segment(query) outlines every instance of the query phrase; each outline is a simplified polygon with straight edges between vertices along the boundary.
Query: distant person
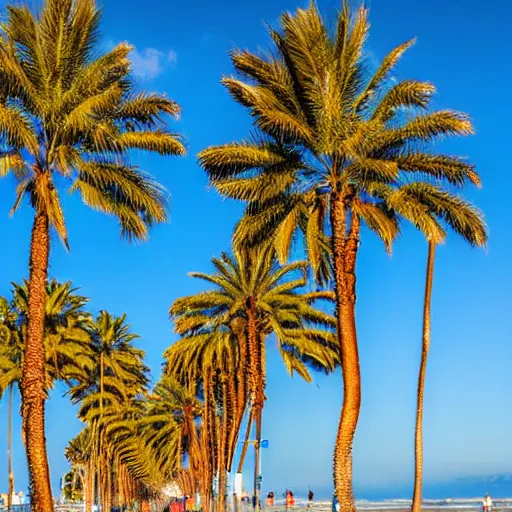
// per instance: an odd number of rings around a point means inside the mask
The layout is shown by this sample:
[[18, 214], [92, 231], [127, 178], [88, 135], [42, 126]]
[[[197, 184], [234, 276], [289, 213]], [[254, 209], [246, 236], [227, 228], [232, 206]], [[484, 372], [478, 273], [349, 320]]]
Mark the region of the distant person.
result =
[[338, 499], [336, 495], [333, 496], [332, 508], [332, 512], [340, 512], [340, 505]]
[[492, 500], [489, 494], [487, 492], [483, 501], [483, 511], [486, 512], [492, 512], [493, 505]]
[[274, 506], [274, 492], [272, 491], [270, 491], [267, 496], [266, 500], [265, 501], [266, 506]]
[[308, 501], [311, 502], [314, 500], [314, 495], [313, 491], [309, 490], [308, 495]]
[[286, 493], [286, 498], [285, 503], [286, 509], [292, 508], [295, 504], [295, 500], [292, 491], [288, 490]]

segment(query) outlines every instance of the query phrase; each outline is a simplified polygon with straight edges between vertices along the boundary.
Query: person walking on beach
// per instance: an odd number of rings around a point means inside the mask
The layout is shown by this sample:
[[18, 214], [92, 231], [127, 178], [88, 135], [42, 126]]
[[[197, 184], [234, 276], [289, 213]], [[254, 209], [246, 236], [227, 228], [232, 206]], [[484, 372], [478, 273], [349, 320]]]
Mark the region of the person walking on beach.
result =
[[483, 501], [483, 511], [486, 512], [492, 512], [493, 505], [492, 500], [489, 494], [487, 492]]
[[288, 490], [286, 492], [286, 509], [292, 508], [295, 504], [295, 500], [292, 491]]
[[314, 494], [310, 489], [308, 493], [308, 499], [307, 510], [310, 510], [311, 508], [312, 503], [314, 498]]

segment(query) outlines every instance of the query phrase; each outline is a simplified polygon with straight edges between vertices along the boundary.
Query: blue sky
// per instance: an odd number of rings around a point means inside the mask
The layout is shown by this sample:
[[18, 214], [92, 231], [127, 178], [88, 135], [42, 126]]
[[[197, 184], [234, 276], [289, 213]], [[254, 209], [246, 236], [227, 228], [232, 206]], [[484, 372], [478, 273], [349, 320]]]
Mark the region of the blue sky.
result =
[[[512, 281], [509, 264], [512, 245], [506, 210], [510, 200], [496, 194], [511, 185], [508, 122], [512, 108], [507, 96], [512, 77], [510, 65], [512, 5], [504, 0], [494, 0], [485, 6], [477, 0], [370, 0], [372, 28], [368, 48], [377, 60], [406, 39], [416, 36], [419, 41], [398, 66], [398, 77], [431, 80], [439, 90], [433, 106], [468, 111], [475, 123], [477, 136], [441, 144], [444, 151], [470, 157], [483, 177], [483, 190], [469, 190], [466, 195], [484, 210], [491, 234], [487, 251], [471, 250], [453, 236], [438, 252], [434, 286], [432, 345], [425, 401], [425, 480], [432, 482], [466, 475], [500, 473], [512, 470], [512, 410], [510, 400], [512, 385], [512, 328], [509, 321]], [[244, 110], [233, 102], [218, 82], [222, 74], [232, 72], [227, 52], [237, 46], [254, 50], [268, 45], [263, 21], [275, 24], [281, 12], [305, 5], [302, 0], [148, 2], [109, 0], [103, 3], [103, 46], [126, 40], [135, 45], [134, 69], [142, 88], [165, 92], [180, 103], [184, 113], [175, 128], [186, 136], [190, 154], [181, 160], [138, 155], [134, 161], [157, 177], [172, 193], [170, 223], [153, 229], [150, 243], [131, 246], [121, 241], [115, 221], [85, 209], [74, 196], [63, 195], [72, 252], [66, 253], [58, 243], [52, 244], [51, 275], [61, 280], [71, 279], [91, 301], [92, 310], [106, 309], [116, 314], [127, 313], [155, 376], [159, 374], [162, 351], [175, 340], [166, 312], [175, 297], [200, 291], [201, 284], [186, 277], [189, 270], [210, 271], [210, 258], [229, 248], [231, 231], [242, 207], [222, 200], [207, 188], [207, 182], [194, 157], [203, 147], [246, 137], [251, 123]], [[421, 316], [426, 244], [414, 230], [405, 230], [390, 259], [379, 242], [369, 233], [364, 232], [358, 267], [358, 321], [362, 374], [363, 402], [354, 451], [354, 479], [360, 497], [374, 488], [412, 488], [415, 389], [420, 350]], [[319, 487], [330, 486], [332, 452], [341, 401], [341, 379], [339, 373], [330, 377], [316, 376], [313, 386], [287, 376], [274, 349], [269, 348], [267, 400], [264, 416], [264, 435], [271, 443], [263, 455], [264, 489]], [[7, 295], [10, 281], [26, 277], [31, 213], [27, 206], [12, 219], [7, 216], [14, 199], [12, 180], [0, 182], [0, 229], [3, 241], [0, 294]], [[72, 407], [57, 388], [48, 404], [47, 435], [54, 488], [67, 466], [62, 453], [67, 442], [81, 428]], [[17, 434], [15, 468], [18, 488], [27, 488], [23, 447]], [[6, 400], [0, 404], [0, 454], [6, 447]], [[321, 10], [332, 20], [339, 3], [332, 0], [318, 0]], [[6, 482], [6, 463], [0, 463], [0, 490]]]

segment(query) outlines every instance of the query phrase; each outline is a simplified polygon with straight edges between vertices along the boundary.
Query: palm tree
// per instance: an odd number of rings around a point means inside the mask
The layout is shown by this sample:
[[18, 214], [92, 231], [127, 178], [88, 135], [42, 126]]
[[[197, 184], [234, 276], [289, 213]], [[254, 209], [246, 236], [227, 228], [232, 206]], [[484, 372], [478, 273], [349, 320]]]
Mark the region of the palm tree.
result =
[[85, 494], [83, 469], [73, 466], [69, 472], [65, 474], [62, 480], [62, 494], [64, 498], [68, 501], [81, 503], [84, 499]]
[[[189, 384], [180, 382], [175, 376], [164, 374], [156, 386], [148, 403], [147, 416], [141, 423], [145, 438], [154, 459], [161, 473], [168, 481], [174, 478], [176, 474], [184, 470], [184, 463], [185, 455], [188, 461], [187, 469], [191, 476], [194, 488], [188, 489], [191, 495], [200, 490], [202, 497], [204, 510], [209, 510], [209, 504], [211, 485], [208, 478], [209, 472], [208, 466], [211, 454], [202, 450], [202, 440], [205, 434], [203, 411], [203, 405]], [[200, 417], [203, 421], [198, 425]]]
[[[125, 323], [126, 315], [114, 319], [107, 311], [101, 311], [96, 323], [95, 335], [95, 346], [99, 360], [100, 414], [99, 418], [100, 424], [103, 420], [105, 373], [106, 368], [113, 377], [123, 382], [124, 392], [130, 392], [129, 386], [132, 382], [140, 389], [147, 384], [146, 375], [147, 369], [141, 362], [143, 355], [143, 351], [139, 351], [133, 347], [132, 342], [140, 337], [130, 331], [130, 326]], [[101, 483], [101, 469], [106, 462], [103, 446], [103, 431], [100, 432], [99, 443], [98, 479]]]
[[[336, 354], [331, 348], [335, 340], [334, 330], [335, 319], [310, 305], [316, 300], [331, 297], [326, 293], [300, 293], [306, 284], [305, 263], [300, 262], [278, 267], [272, 247], [255, 252], [240, 251], [233, 258], [224, 253], [221, 258], [214, 258], [212, 262], [217, 271], [213, 274], [193, 273], [189, 274], [213, 284], [215, 289], [179, 299], [171, 306], [170, 313], [174, 320], [176, 333], [185, 336], [183, 342], [188, 343], [187, 336], [192, 338], [192, 343], [196, 343], [196, 336], [210, 336], [219, 329], [231, 329], [233, 320], [241, 318], [245, 321], [245, 334], [240, 339], [241, 360], [247, 360], [246, 370], [251, 401], [251, 415], [255, 425], [256, 460], [260, 460], [258, 454], [261, 437], [261, 426], [265, 384], [265, 343], [267, 336], [274, 333], [284, 364], [291, 375], [295, 372], [310, 382], [311, 378], [305, 363], [312, 362], [328, 370], [332, 370], [337, 362]], [[255, 496], [259, 501], [259, 468], [255, 467]], [[167, 366], [173, 369], [166, 352]]]
[[81, 489], [86, 510], [90, 512], [92, 504], [91, 495], [92, 497], [92, 472], [90, 466], [90, 449], [92, 442], [90, 432], [86, 427], [73, 439], [69, 441], [68, 445], [65, 450], [65, 456], [71, 465], [71, 472], [81, 480]]
[[60, 174], [90, 207], [119, 218], [122, 235], [129, 239], [145, 239], [152, 224], [166, 221], [165, 192], [151, 177], [129, 164], [130, 150], [137, 149], [167, 155], [184, 155], [184, 147], [178, 135], [168, 132], [163, 117], [167, 115], [176, 116], [180, 110], [176, 103], [159, 95], [138, 93], [130, 74], [129, 45], [122, 43], [106, 54], [98, 56], [98, 33], [100, 14], [94, 0], [46, 0], [40, 13], [35, 15], [25, 6], [8, 6], [0, 40], [0, 133], [6, 144], [1, 155], [1, 175], [11, 171], [20, 179], [13, 211], [17, 209], [23, 198], [28, 197], [34, 213], [29, 262], [29, 321], [22, 380], [22, 414], [27, 436], [26, 448], [31, 481], [34, 512], [49, 512], [53, 509], [44, 434], [44, 302], [50, 247], [50, 228], [53, 227], [64, 244], [68, 245], [64, 216], [59, 198]]
[[108, 510], [111, 499], [111, 471], [102, 472], [102, 468], [111, 468], [113, 461], [108, 452], [108, 446], [105, 441], [105, 426], [108, 422], [104, 415], [104, 409], [114, 410], [118, 407], [126, 407], [134, 397], [145, 392], [148, 382], [148, 369], [143, 362], [144, 352], [132, 344], [139, 336], [131, 332], [131, 327], [126, 321], [126, 315], [116, 317], [102, 310], [90, 328], [93, 356], [87, 372], [70, 391], [72, 402], [80, 404], [79, 417], [89, 426], [92, 442], [90, 464], [95, 476], [90, 478], [96, 483], [96, 499]]
[[[45, 347], [44, 390], [46, 396], [53, 387], [55, 381], [60, 380], [70, 385], [84, 374], [89, 363], [91, 354], [90, 347], [90, 337], [88, 331], [89, 316], [84, 309], [88, 299], [77, 294], [77, 289], [72, 287], [70, 282], [62, 284], [53, 279], [46, 287], [45, 326], [44, 339]], [[2, 320], [0, 326], [4, 335], [0, 336], [0, 397], [8, 387], [9, 391], [9, 458], [9, 488], [12, 496], [14, 489], [14, 476], [12, 472], [11, 424], [12, 420], [12, 398], [15, 384], [21, 387], [23, 365], [28, 325], [28, 287], [26, 281], [22, 286], [13, 282], [12, 299], [10, 303], [5, 298], [0, 298], [0, 305]], [[22, 436], [26, 440], [25, 429]]]
[[296, 231], [303, 233], [309, 261], [318, 280], [326, 280], [325, 261], [330, 254], [334, 280], [338, 342], [343, 381], [343, 402], [334, 455], [334, 476], [336, 493], [342, 510], [347, 512], [355, 509], [352, 486], [352, 446], [360, 411], [361, 385], [355, 313], [356, 295], [356, 267], [362, 221], [383, 240], [388, 250], [398, 233], [397, 215], [406, 217], [427, 232], [434, 229], [428, 212], [406, 194], [393, 194], [393, 205], [386, 201], [387, 192], [402, 184], [404, 175], [415, 173], [444, 179], [455, 185], [476, 180], [472, 167], [459, 158], [429, 153], [427, 144], [442, 135], [468, 135], [473, 127], [465, 114], [449, 110], [424, 113], [436, 88], [431, 84], [414, 80], [393, 81], [387, 80], [395, 65], [414, 41], [404, 42], [388, 54], [372, 76], [368, 76], [364, 48], [369, 29], [368, 10], [362, 7], [352, 13], [345, 1], [337, 19], [336, 30], [331, 34], [312, 1], [307, 9], [281, 15], [281, 30], [269, 29], [274, 51], [268, 56], [237, 50], [230, 55], [240, 78], [226, 77], [221, 80], [236, 101], [248, 108], [255, 124], [255, 135], [251, 140], [208, 148], [199, 154], [199, 162], [208, 173], [212, 183], [222, 195], [247, 202], [246, 214], [237, 227], [234, 239], [237, 247], [250, 247], [267, 240], [273, 241], [281, 261], [286, 261]]
[[[481, 213], [466, 201], [433, 184], [417, 182], [404, 185], [398, 193], [408, 195], [425, 209], [431, 216], [437, 232], [440, 236], [432, 236], [430, 232], [425, 233], [428, 243], [428, 250], [423, 315], [423, 327], [421, 360], [418, 377], [415, 437], [415, 470], [412, 512], [421, 512], [422, 498], [423, 449], [423, 403], [427, 363], [430, 345], [431, 331], [431, 301], [436, 247], [443, 240], [445, 233], [445, 226], [451, 228], [468, 243], [472, 246], [483, 247], [487, 240], [487, 230], [484, 222]], [[475, 182], [477, 177], [475, 173]]]

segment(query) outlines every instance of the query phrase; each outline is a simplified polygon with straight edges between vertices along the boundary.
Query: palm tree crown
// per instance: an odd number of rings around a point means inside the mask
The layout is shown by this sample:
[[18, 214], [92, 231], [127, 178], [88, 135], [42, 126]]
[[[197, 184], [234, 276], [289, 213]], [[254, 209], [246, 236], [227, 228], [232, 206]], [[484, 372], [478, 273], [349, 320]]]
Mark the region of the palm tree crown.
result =
[[[285, 364], [290, 373], [297, 372], [309, 382], [311, 378], [305, 362], [315, 363], [328, 369], [333, 369], [337, 360], [335, 353], [331, 348], [335, 342], [335, 319], [312, 305], [318, 299], [332, 299], [331, 294], [321, 292], [301, 293], [306, 284], [306, 262], [298, 262], [282, 266], [277, 265], [273, 249], [251, 252], [243, 251], [232, 257], [226, 254], [212, 260], [216, 272], [212, 274], [193, 272], [190, 276], [210, 282], [216, 288], [194, 295], [177, 299], [170, 309], [175, 325], [175, 331], [185, 337], [170, 348], [165, 355], [169, 366], [171, 354], [180, 355], [200, 353], [202, 345], [209, 340], [219, 345], [219, 330], [229, 337], [233, 332], [235, 323], [241, 320], [247, 331], [251, 310], [254, 310], [259, 346], [271, 332], [275, 334], [279, 350]], [[251, 346], [243, 353], [251, 359]], [[187, 346], [196, 346], [194, 351], [186, 350]], [[184, 350], [178, 350], [177, 346], [182, 346]], [[251, 365], [255, 365], [256, 361], [251, 360]]]
[[[77, 289], [72, 287], [71, 282], [62, 283], [52, 280], [47, 287], [47, 292], [45, 324], [46, 388], [47, 392], [52, 388], [55, 381], [60, 380], [70, 385], [75, 384], [87, 374], [87, 370], [90, 366], [93, 354], [91, 346], [90, 325], [90, 316], [85, 310], [88, 299], [77, 294]], [[10, 304], [3, 297], [1, 301], [5, 310], [5, 318], [0, 324], [0, 329], [6, 332], [10, 331], [10, 337], [0, 336], [0, 394], [11, 384], [20, 383], [22, 375], [22, 368], [28, 321], [28, 306], [27, 285], [25, 281], [22, 285], [13, 284], [13, 297]]]
[[175, 102], [157, 94], [137, 93], [130, 74], [129, 45], [123, 42], [107, 53], [98, 56], [96, 52], [100, 14], [93, 0], [47, 0], [39, 16], [35, 16], [26, 6], [8, 6], [0, 40], [0, 131], [5, 147], [0, 156], [0, 176], [12, 171], [20, 179], [14, 211], [24, 196], [28, 196], [35, 210], [45, 213], [62, 240], [67, 244], [67, 235], [59, 196], [57, 175], [63, 176], [92, 208], [114, 215], [120, 220], [123, 236], [145, 239], [149, 225], [166, 219], [164, 190], [146, 174], [128, 163], [129, 151], [133, 149], [158, 152], [163, 155], [183, 154], [185, 150], [180, 137], [166, 129], [165, 116], [178, 116], [180, 109]]
[[[479, 178], [472, 166], [459, 157], [433, 154], [427, 144], [442, 135], [467, 135], [474, 131], [467, 115], [452, 110], [426, 111], [435, 89], [432, 84], [416, 80], [393, 81], [389, 79], [395, 65], [414, 41], [408, 41], [393, 50], [372, 75], [368, 76], [364, 48], [368, 30], [367, 9], [361, 7], [353, 16], [345, 2], [333, 35], [328, 30], [313, 2], [306, 10], [299, 9], [296, 14], [284, 14], [281, 19], [281, 31], [269, 29], [274, 48], [269, 55], [257, 55], [245, 50], [234, 50], [230, 57], [240, 77], [225, 77], [222, 81], [236, 101], [247, 107], [255, 122], [256, 132], [254, 139], [205, 149], [199, 155], [199, 160], [222, 195], [248, 202], [246, 214], [238, 226], [234, 241], [242, 245], [254, 245], [273, 235], [279, 257], [283, 262], [288, 255], [294, 232], [298, 229], [304, 233], [310, 262], [321, 277], [326, 275], [321, 256], [330, 249], [327, 238], [335, 228], [329, 223], [333, 200], [338, 198], [343, 204], [347, 233], [350, 224], [362, 220], [381, 237], [389, 248], [399, 231], [394, 213], [405, 217], [433, 236], [442, 237], [425, 208], [418, 204], [414, 193], [407, 188], [393, 194], [411, 172], [431, 180], [443, 179], [458, 187], [469, 181], [479, 185]], [[464, 220], [454, 224], [464, 231]], [[431, 193], [436, 194], [439, 190], [434, 183]], [[437, 193], [437, 201], [444, 199]]]

